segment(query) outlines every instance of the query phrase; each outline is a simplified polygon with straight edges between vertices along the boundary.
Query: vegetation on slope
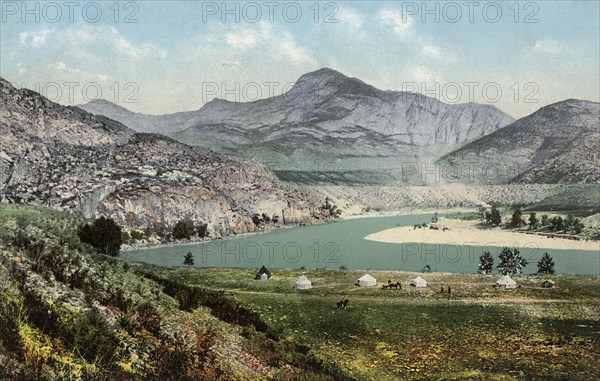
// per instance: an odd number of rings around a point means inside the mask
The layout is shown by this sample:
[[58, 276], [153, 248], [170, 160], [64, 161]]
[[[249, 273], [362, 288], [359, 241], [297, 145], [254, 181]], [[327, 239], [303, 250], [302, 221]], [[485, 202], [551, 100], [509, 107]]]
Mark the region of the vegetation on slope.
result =
[[101, 254], [96, 249], [78, 240], [78, 230], [86, 222], [75, 216], [37, 207], [14, 205], [0, 205], [0, 379], [11, 380], [23, 379], [124, 380], [163, 379], [170, 380], [242, 380], [261, 379], [294, 380], [303, 375], [315, 380], [334, 380], [322, 364], [307, 355], [307, 349], [290, 340], [282, 340], [277, 335], [269, 334], [260, 317], [219, 292], [195, 290], [153, 276], [142, 266], [129, 264]]

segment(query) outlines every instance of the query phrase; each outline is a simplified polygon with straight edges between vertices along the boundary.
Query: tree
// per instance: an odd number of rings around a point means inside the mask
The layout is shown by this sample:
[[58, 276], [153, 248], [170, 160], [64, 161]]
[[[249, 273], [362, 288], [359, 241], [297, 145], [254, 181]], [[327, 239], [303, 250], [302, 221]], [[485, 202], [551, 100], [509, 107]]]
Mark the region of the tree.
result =
[[486, 211], [485, 214], [485, 221], [487, 224], [491, 224], [492, 220], [492, 214], [488, 211]]
[[536, 229], [539, 224], [539, 222], [538, 220], [535, 212], [531, 212], [529, 216], [529, 221], [528, 223], [531, 230], [532, 230]]
[[573, 215], [572, 214], [568, 214], [566, 218], [564, 220], [564, 225], [565, 231], [567, 231], [571, 229], [575, 223], [575, 220]]
[[538, 270], [538, 274], [554, 274], [555, 270], [554, 269], [554, 262], [551, 256], [546, 252], [538, 262], [537, 264]]
[[437, 223], [439, 219], [438, 217], [438, 213], [436, 212], [435, 212], [431, 220], [432, 223]]
[[487, 208], [484, 206], [479, 206], [478, 209], [478, 213], [482, 221], [485, 220], [486, 215], [487, 211]]
[[253, 223], [257, 226], [260, 226], [263, 221], [262, 220], [259, 214], [254, 214], [252, 218]]
[[183, 264], [189, 266], [193, 266], [194, 264], [193, 254], [189, 251], [188, 251], [184, 257], [184, 261]]
[[113, 219], [102, 216], [94, 221], [92, 224], [85, 224], [79, 228], [78, 235], [81, 241], [89, 244], [97, 249], [100, 253], [115, 257], [119, 255], [119, 253], [123, 238], [122, 232], [120, 227]]
[[573, 229], [575, 233], [575, 234], [579, 234], [583, 231], [584, 227], [585, 227], [583, 223], [582, 223], [577, 219], [576, 219], [574, 224]]
[[184, 219], [177, 222], [173, 229], [173, 239], [190, 239], [194, 233], [195, 229], [193, 221], [188, 219]]
[[272, 222], [274, 223], [278, 223], [280, 219], [279, 215], [275, 214], [274, 214], [272, 218]]
[[205, 238], [208, 234], [208, 225], [204, 223], [200, 223], [196, 225], [196, 229], [197, 235], [201, 238]]
[[557, 216], [559, 217], [553, 217], [550, 221], [550, 230], [558, 232], [564, 230], [564, 222], [562, 218], [563, 217]]
[[491, 212], [491, 222], [494, 226], [498, 226], [502, 222], [502, 218], [499, 211], [496, 207], [492, 207]]
[[326, 210], [328, 213], [330, 217], [337, 218], [342, 214], [342, 212], [336, 205], [332, 203], [330, 198], [326, 196], [325, 202], [321, 207], [322, 210]]
[[548, 215], [544, 214], [545, 215], [542, 215], [540, 223], [541, 223], [542, 227], [547, 227], [549, 224], [549, 220]]
[[262, 220], [267, 224], [271, 222], [271, 218], [265, 213], [262, 213]]
[[513, 214], [511, 218], [511, 226], [514, 227], [520, 227], [523, 223], [522, 215], [522, 211], [521, 208], [517, 207], [513, 213]]
[[491, 274], [493, 267], [494, 258], [493, 257], [489, 251], [485, 251], [479, 258], [479, 273], [482, 274]]
[[502, 275], [507, 275], [520, 274], [522, 270], [528, 263], [520, 254], [519, 249], [511, 249], [506, 247], [502, 249], [499, 255], [500, 262], [496, 268], [500, 271]]

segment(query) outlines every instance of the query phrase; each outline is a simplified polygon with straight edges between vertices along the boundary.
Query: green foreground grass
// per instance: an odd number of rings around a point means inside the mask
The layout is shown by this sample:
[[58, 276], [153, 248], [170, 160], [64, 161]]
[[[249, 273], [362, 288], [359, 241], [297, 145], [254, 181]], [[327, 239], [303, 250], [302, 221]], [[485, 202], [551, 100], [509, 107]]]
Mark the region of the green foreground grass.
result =
[[[227, 296], [242, 303], [258, 313], [274, 332], [310, 346], [316, 357], [339, 365], [346, 375], [358, 380], [441, 379], [480, 380], [600, 380], [600, 371], [597, 366], [600, 355], [600, 303], [598, 296], [600, 277], [568, 276], [550, 276], [558, 284], [556, 289], [543, 289], [539, 287], [542, 277], [531, 276], [515, 278], [522, 287], [516, 290], [504, 291], [493, 289], [495, 276], [444, 274], [433, 273], [424, 275], [430, 283], [427, 289], [415, 289], [408, 286], [408, 281], [418, 274], [401, 272], [373, 272], [380, 282], [389, 280], [402, 282], [403, 290], [386, 290], [356, 287], [352, 283], [363, 273], [348, 271], [305, 271], [305, 275], [313, 281], [314, 289], [301, 291], [292, 288], [293, 282], [300, 273], [296, 270], [275, 270], [273, 277], [267, 282], [253, 280], [254, 271], [246, 269], [178, 269], [152, 268], [162, 277], [193, 286], [225, 291]], [[336, 309], [336, 304], [343, 296], [351, 300], [347, 310]], [[447, 292], [448, 286], [453, 290], [450, 296]]]

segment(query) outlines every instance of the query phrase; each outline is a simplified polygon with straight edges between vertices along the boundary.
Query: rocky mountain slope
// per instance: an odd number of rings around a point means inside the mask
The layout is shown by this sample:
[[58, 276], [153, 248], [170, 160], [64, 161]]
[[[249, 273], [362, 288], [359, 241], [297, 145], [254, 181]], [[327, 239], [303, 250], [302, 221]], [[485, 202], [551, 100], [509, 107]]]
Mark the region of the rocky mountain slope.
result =
[[2, 142], [0, 149], [0, 186], [2, 202], [34, 204], [80, 212], [88, 218], [101, 214], [112, 216], [120, 223], [132, 226], [171, 226], [183, 218], [209, 223], [209, 229], [215, 236], [256, 230], [252, 217], [254, 213], [278, 214], [286, 223], [308, 222], [317, 214], [316, 207], [321, 202], [309, 194], [277, 185], [271, 172], [264, 167], [239, 158], [217, 153], [201, 147], [190, 147], [157, 135], [139, 134], [119, 123], [101, 116], [94, 116], [78, 108], [61, 106], [32, 91], [16, 89], [5, 80], [0, 79], [1, 104], [0, 127]]
[[332, 69], [322, 69], [302, 76], [287, 93], [267, 99], [244, 103], [215, 99], [197, 111], [159, 116], [152, 116], [126, 112], [120, 107], [105, 101], [95, 101], [80, 107], [92, 113], [104, 115], [119, 121], [137, 131], [166, 133], [178, 140], [194, 145], [207, 146], [243, 153], [247, 157], [275, 165], [291, 159], [301, 164], [308, 158], [333, 160], [348, 157], [416, 157], [428, 152], [447, 152], [467, 142], [477, 139], [511, 123], [513, 119], [494, 106], [475, 104], [447, 104], [417, 93], [382, 91], [355, 78], [350, 78]]
[[571, 99], [546, 106], [534, 113], [517, 121], [502, 129], [466, 145], [457, 150], [442, 157], [438, 162], [447, 168], [446, 173], [455, 174], [454, 178], [462, 180], [469, 176], [477, 182], [488, 183], [563, 183], [568, 184], [581, 183], [600, 184], [600, 173], [598, 169], [598, 161], [600, 157], [600, 103]]

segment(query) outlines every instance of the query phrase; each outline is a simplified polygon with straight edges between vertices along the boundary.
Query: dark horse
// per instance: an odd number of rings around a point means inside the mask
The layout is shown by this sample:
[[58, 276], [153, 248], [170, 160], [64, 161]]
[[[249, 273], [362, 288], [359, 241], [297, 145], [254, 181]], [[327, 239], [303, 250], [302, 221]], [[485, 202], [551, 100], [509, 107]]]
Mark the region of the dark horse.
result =
[[342, 309], [346, 310], [347, 305], [349, 304], [349, 300], [344, 298], [343, 298], [338, 302], [337, 303], [337, 307], [338, 309]]
[[382, 286], [382, 289], [402, 289], [401, 283], [399, 282], [393, 283], [390, 281], [388, 281], [388, 284]]

